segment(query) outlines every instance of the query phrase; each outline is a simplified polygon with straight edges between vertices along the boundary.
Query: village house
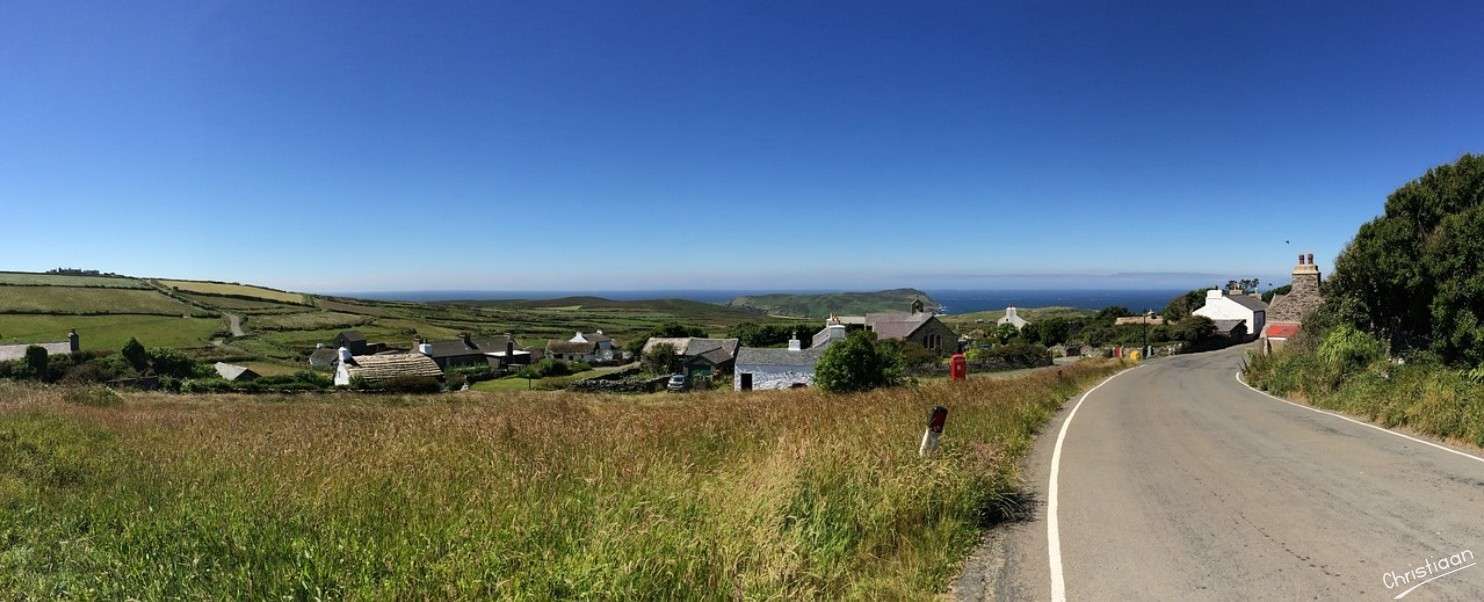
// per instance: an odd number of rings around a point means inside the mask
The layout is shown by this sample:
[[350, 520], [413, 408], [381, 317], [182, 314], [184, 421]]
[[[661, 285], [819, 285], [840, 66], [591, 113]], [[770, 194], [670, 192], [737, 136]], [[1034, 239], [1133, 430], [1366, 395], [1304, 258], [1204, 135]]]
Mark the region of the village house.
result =
[[256, 380], [260, 375], [248, 367], [221, 362], [216, 362], [213, 367], [218, 376], [228, 381], [241, 382]]
[[24, 359], [27, 348], [34, 346], [44, 348], [49, 356], [64, 355], [69, 355], [80, 351], [80, 337], [75, 330], [69, 330], [66, 341], [15, 344], [7, 345], [0, 345], [0, 361], [12, 361]]
[[370, 350], [367, 340], [364, 335], [355, 330], [347, 330], [338, 333], [332, 342], [333, 347], [337, 349], [343, 347], [348, 349], [355, 355], [368, 355], [374, 352]]
[[667, 344], [674, 348], [676, 355], [681, 357], [682, 372], [688, 376], [723, 374], [733, 372], [740, 342], [738, 338], [721, 339], [694, 337], [652, 337], [646, 341], [641, 353], [647, 355], [657, 346]]
[[348, 348], [337, 349], [338, 358], [334, 382], [335, 386], [348, 386], [358, 380], [372, 386], [397, 380], [412, 379], [437, 380], [443, 378], [443, 372], [432, 358], [420, 353], [399, 353], [359, 356], [354, 356]]
[[811, 348], [822, 348], [830, 344], [844, 340], [848, 333], [848, 328], [845, 322], [832, 314], [826, 321], [825, 327], [814, 335], [811, 342]]
[[1322, 279], [1320, 271], [1314, 263], [1313, 253], [1299, 254], [1298, 263], [1291, 272], [1291, 291], [1283, 295], [1275, 295], [1268, 307], [1268, 316], [1271, 320], [1262, 331], [1262, 348], [1265, 354], [1276, 350], [1301, 331], [1303, 318], [1324, 303], [1324, 298], [1321, 292]]
[[337, 348], [327, 347], [324, 344], [320, 343], [316, 345], [315, 350], [309, 354], [307, 361], [312, 369], [323, 370], [333, 370], [338, 359]]
[[622, 359], [622, 354], [615, 341], [599, 330], [592, 334], [585, 334], [579, 331], [572, 338], [565, 340], [548, 340], [545, 347], [545, 355], [552, 359], [571, 362], [598, 363], [609, 363]]
[[[1208, 318], [1217, 324], [1218, 334], [1238, 339], [1244, 339], [1261, 332], [1266, 320], [1267, 304], [1254, 294], [1236, 293], [1219, 289], [1212, 289], [1207, 292], [1205, 304], [1201, 308], [1194, 310], [1191, 314]], [[1241, 332], [1237, 331], [1237, 322], [1240, 322]]]
[[1017, 307], [1011, 306], [1006, 308], [1005, 315], [996, 321], [996, 325], [1004, 325], [1008, 324], [1014, 327], [1018, 330], [1023, 329], [1029, 322], [1018, 315]]
[[931, 312], [916, 312], [912, 313], [866, 313], [866, 329], [875, 333], [878, 340], [897, 340], [917, 345], [941, 355], [958, 351], [958, 334], [941, 321]]
[[461, 333], [457, 339], [445, 341], [427, 341], [419, 337], [413, 340], [413, 351], [430, 358], [443, 370], [472, 367], [491, 367], [489, 353], [505, 350], [505, 339], [481, 338], [477, 339], [468, 333]]
[[792, 338], [787, 348], [763, 348], [743, 347], [738, 350], [735, 364], [733, 386], [736, 391], [767, 390], [801, 388], [813, 386], [815, 367], [826, 346], [803, 349], [800, 339]]

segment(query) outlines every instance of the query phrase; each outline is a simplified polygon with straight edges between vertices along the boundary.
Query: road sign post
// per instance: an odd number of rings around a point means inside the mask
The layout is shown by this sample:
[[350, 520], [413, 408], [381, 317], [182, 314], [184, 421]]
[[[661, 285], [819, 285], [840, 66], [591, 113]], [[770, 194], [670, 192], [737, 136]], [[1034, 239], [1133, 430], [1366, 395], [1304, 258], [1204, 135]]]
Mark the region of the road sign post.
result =
[[934, 407], [931, 413], [930, 418], [919, 449], [920, 456], [924, 457], [934, 454], [939, 446], [939, 441], [944, 430], [948, 411], [946, 407], [940, 405]]

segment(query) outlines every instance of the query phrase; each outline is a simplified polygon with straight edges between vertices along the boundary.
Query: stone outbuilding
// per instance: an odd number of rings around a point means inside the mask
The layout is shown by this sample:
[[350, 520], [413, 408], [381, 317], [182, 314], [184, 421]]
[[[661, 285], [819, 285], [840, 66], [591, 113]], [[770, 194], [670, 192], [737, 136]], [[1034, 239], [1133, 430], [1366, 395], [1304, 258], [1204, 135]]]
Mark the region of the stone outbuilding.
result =
[[1298, 263], [1291, 272], [1291, 289], [1289, 293], [1275, 296], [1268, 307], [1269, 323], [1262, 331], [1263, 351], [1267, 353], [1279, 348], [1301, 331], [1303, 318], [1324, 303], [1324, 298], [1321, 291], [1322, 279], [1321, 273], [1315, 264], [1312, 253], [1299, 254]]

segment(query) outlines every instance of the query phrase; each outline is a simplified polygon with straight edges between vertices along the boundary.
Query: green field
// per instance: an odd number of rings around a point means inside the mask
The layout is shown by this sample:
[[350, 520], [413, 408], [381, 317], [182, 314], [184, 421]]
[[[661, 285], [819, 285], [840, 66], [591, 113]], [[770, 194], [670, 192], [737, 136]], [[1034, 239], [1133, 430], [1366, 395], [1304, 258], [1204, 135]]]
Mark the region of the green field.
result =
[[64, 286], [85, 287], [134, 288], [148, 288], [147, 284], [136, 279], [120, 277], [65, 275], [11, 272], [0, 272], [0, 285]]
[[148, 346], [189, 348], [207, 346], [214, 331], [225, 328], [224, 322], [217, 318], [188, 318], [136, 315], [88, 316], [68, 316], [0, 314], [0, 343], [14, 343], [65, 340], [69, 328], [76, 328], [80, 336], [81, 347], [85, 350], [115, 351], [121, 348], [130, 337], [135, 337]]
[[513, 376], [497, 379], [478, 382], [471, 386], [472, 390], [485, 392], [534, 390], [541, 391], [559, 390], [574, 382], [614, 372], [623, 367], [601, 367], [566, 376], [534, 379], [529, 380]]
[[[68, 389], [0, 385], [0, 548], [0, 599], [199, 599], [229, 596], [244, 599], [668, 599], [938, 599], [987, 524], [1027, 511], [1015, 472], [1035, 433], [1067, 398], [1112, 370], [1113, 364], [1085, 362], [1053, 372], [834, 396], [806, 390], [738, 394], [727, 391], [625, 398], [558, 393], [476, 392], [434, 397], [306, 395], [278, 398], [125, 393], [121, 406], [87, 407]], [[925, 417], [935, 403], [953, 408], [941, 454], [924, 460], [916, 452]]]
[[254, 330], [271, 330], [284, 331], [334, 329], [341, 329], [358, 327], [372, 322], [374, 317], [338, 312], [320, 312], [316, 311], [290, 314], [256, 315], [251, 317], [247, 326]]
[[304, 295], [252, 286], [237, 284], [193, 281], [171, 280], [157, 280], [161, 284], [181, 291], [209, 295], [246, 297], [293, 304], [306, 304], [307, 300]]
[[55, 286], [0, 286], [0, 312], [109, 313], [143, 313], [182, 316], [203, 311], [173, 299], [155, 290], [147, 290], [120, 288], [86, 288]]

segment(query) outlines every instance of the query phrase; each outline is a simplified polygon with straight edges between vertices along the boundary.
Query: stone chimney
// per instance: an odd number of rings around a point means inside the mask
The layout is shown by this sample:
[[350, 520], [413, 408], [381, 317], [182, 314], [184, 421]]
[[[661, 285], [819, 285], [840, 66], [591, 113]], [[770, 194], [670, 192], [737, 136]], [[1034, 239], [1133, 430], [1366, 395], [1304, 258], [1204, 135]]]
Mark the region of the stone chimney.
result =
[[71, 353], [78, 353], [80, 350], [80, 338], [75, 329], [70, 329], [68, 335], [69, 348]]
[[788, 350], [792, 351], [801, 351], [801, 342], [796, 335], [790, 337]]
[[474, 346], [472, 342], [471, 334], [468, 332], [462, 332], [458, 335], [460, 339], [466, 348], [471, 348]]
[[515, 341], [512, 333], [506, 333], [506, 343], [505, 348], [506, 358], [512, 358], [514, 353]]
[[1314, 262], [1312, 253], [1299, 254], [1299, 262], [1292, 271], [1292, 286], [1295, 292], [1301, 290], [1310, 291], [1317, 296], [1321, 281], [1321, 274]]

